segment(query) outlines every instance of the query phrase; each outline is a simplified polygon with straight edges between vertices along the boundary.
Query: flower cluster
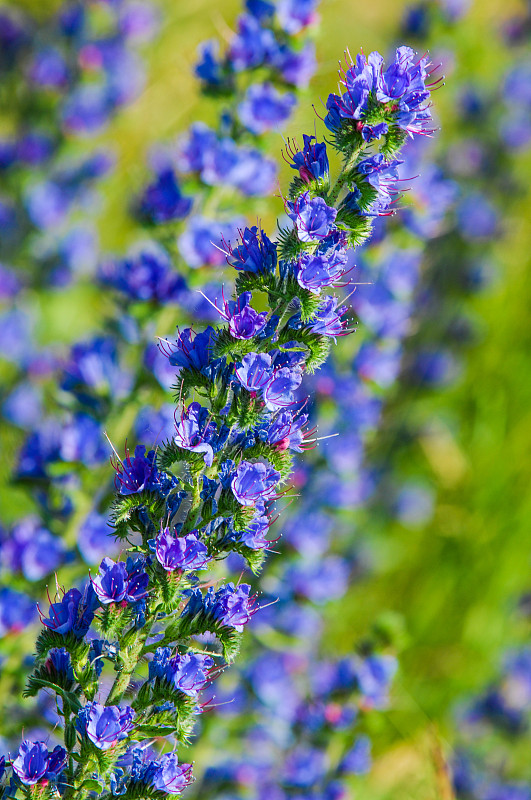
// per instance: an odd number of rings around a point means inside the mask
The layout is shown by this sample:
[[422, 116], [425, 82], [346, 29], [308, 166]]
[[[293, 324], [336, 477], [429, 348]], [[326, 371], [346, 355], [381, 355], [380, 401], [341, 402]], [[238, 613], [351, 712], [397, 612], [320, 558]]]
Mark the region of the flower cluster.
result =
[[[227, 257], [238, 262], [234, 297], [213, 302], [223, 322], [197, 335], [191, 330], [179, 331], [175, 345], [163, 342], [171, 366], [175, 365], [178, 405], [173, 436], [154, 453], [138, 448], [123, 460], [116, 455], [115, 536], [131, 547], [131, 556], [118, 562], [104, 557], [99, 572], [82, 590], [72, 588], [52, 600], [37, 642], [37, 660], [26, 691], [34, 695], [43, 684], [43, 670], [47, 670], [46, 687], [59, 691], [64, 670], [75, 686], [61, 695], [65, 746], [69, 756], [63, 775], [66, 798], [117, 786], [131, 797], [141, 796], [140, 783], [172, 794], [189, 782], [190, 769], [169, 756], [140, 768], [135, 753], [138, 744], [163, 735], [185, 740], [202, 708], [197, 694], [211, 677], [214, 659], [226, 664], [234, 659], [242, 632], [258, 608], [249, 584], [198, 585], [197, 571], [210, 561], [238, 551], [256, 572], [261, 564], [272, 502], [280, 495], [292, 469], [292, 452], [303, 448], [305, 417], [298, 391], [304, 373], [312, 374], [326, 361], [334, 337], [348, 331], [334, 288], [344, 273], [350, 247], [369, 235], [370, 221], [363, 205], [345, 210], [345, 197], [357, 187], [358, 168], [367, 156], [354, 140], [339, 148], [345, 164], [337, 179], [308, 181], [309, 167], [292, 185], [287, 203], [289, 225], [274, 244], [261, 229], [245, 229], [237, 249], [227, 248]], [[71, 391], [82, 380], [96, 395], [119, 391], [120, 373], [92, 371], [82, 348], [78, 359], [65, 372], [65, 386]], [[103, 704], [98, 679], [105, 662], [113, 663], [116, 676]], [[46, 666], [57, 648], [68, 652], [70, 661], [51, 670]], [[294, 775], [309, 756], [296, 752], [291, 755]], [[207, 654], [198, 652], [197, 636], [206, 637]], [[134, 675], [142, 675], [132, 699], [128, 700]], [[258, 310], [258, 293], [267, 295], [266, 310]], [[146, 676], [141, 666], [147, 658], [153, 665]], [[324, 163], [324, 145], [319, 143], [319, 160]], [[301, 158], [293, 162], [300, 172]]]

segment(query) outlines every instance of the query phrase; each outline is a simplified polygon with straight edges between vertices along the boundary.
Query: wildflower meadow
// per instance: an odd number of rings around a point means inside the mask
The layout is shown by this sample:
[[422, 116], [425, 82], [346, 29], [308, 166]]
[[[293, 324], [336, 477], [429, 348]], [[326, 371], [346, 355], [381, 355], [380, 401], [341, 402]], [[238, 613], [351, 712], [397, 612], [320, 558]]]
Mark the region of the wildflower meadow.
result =
[[1, 0], [0, 16], [0, 797], [7, 799], [305, 800], [531, 800], [531, 536], [528, 507], [531, 442], [530, 330], [531, 9], [525, 0], [376, 0], [371, 4], [333, 0], [202, 0], [192, 5], [161, 0]]

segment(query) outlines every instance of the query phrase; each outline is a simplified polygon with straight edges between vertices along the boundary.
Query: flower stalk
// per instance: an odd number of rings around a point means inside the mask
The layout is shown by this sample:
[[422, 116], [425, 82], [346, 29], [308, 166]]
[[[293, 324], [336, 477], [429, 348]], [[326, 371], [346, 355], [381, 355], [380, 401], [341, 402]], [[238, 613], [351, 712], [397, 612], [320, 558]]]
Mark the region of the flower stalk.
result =
[[[274, 243], [259, 227], [245, 228], [236, 248], [227, 247], [227, 261], [237, 270], [236, 288], [229, 301], [222, 295], [215, 303], [221, 323], [204, 331], [180, 330], [174, 343], [164, 342], [164, 352], [177, 371], [175, 433], [156, 453], [137, 446], [134, 455], [116, 461], [114, 520], [116, 538], [129, 544], [126, 560], [103, 559], [99, 572], [82, 588], [59, 592], [52, 602], [36, 644], [36, 667], [27, 684], [27, 696], [49, 688], [61, 699], [65, 745], [49, 753], [44, 743], [23, 741], [10, 786], [23, 797], [27, 786], [60, 786], [69, 756], [78, 763], [72, 786], [65, 787], [65, 797], [124, 795], [129, 799], [180, 794], [191, 781], [191, 765], [179, 763], [175, 748], [188, 740], [200, 711], [199, 693], [236, 657], [244, 627], [260, 608], [248, 585], [220, 584], [200, 573], [234, 551], [244, 556], [253, 572], [259, 572], [267, 548], [272, 505], [283, 492], [292, 469], [293, 454], [304, 450], [307, 416], [299, 390], [304, 372], [313, 372], [325, 362], [333, 342], [350, 331], [336, 290], [347, 270], [348, 250], [370, 235], [371, 218], [387, 212], [397, 189], [390, 187], [388, 172], [392, 167], [383, 154], [405, 129], [413, 134], [428, 110], [419, 100], [427, 73], [427, 60], [402, 47], [385, 73], [379, 54], [357, 58], [344, 75], [345, 95], [329, 97], [327, 125], [334, 133], [334, 145], [347, 161], [331, 192], [326, 145], [306, 136], [303, 150], [294, 154], [292, 166], [298, 173], [290, 187], [286, 207], [291, 224]], [[160, 757], [149, 749], [151, 740], [169, 737], [175, 750]], [[267, 292], [270, 310], [260, 313], [252, 306], [255, 292]], [[105, 700], [102, 683], [110, 666], [117, 674]], [[378, 118], [362, 151], [363, 132], [378, 110]], [[390, 104], [386, 97], [397, 84], [403, 93]], [[352, 86], [357, 86], [356, 107], [352, 105]]]

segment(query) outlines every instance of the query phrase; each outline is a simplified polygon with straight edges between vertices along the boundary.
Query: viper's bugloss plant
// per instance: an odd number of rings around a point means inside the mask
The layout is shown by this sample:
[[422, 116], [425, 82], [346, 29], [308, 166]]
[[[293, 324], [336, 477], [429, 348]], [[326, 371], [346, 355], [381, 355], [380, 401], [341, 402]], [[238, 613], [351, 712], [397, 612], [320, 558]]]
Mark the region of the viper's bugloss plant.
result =
[[[25, 690], [30, 697], [44, 687], [56, 693], [65, 744], [50, 753], [42, 742], [23, 741], [18, 755], [9, 758], [14, 768], [3, 796], [51, 796], [57, 786], [65, 798], [95, 796], [159, 797], [178, 793], [191, 781], [191, 765], [178, 763], [175, 751], [160, 758], [145, 751], [150, 739], [170, 736], [175, 744], [187, 740], [203, 707], [198, 694], [236, 655], [243, 629], [261, 605], [247, 584], [212, 585], [201, 569], [235, 551], [243, 555], [254, 572], [261, 566], [273, 502], [280, 496], [292, 470], [292, 452], [302, 450], [309, 437], [303, 405], [295, 395], [305, 373], [314, 373], [325, 361], [336, 337], [350, 332], [344, 308], [334, 290], [345, 277], [348, 251], [369, 237], [372, 217], [389, 211], [390, 197], [398, 195], [392, 172], [405, 137], [426, 131], [429, 118], [428, 58], [417, 58], [409, 48], [400, 48], [386, 71], [379, 55], [359, 56], [342, 77], [343, 93], [329, 97], [327, 125], [334, 131], [333, 145], [344, 161], [338, 176], [331, 176], [324, 144], [309, 136], [292, 164], [297, 173], [284, 200], [289, 222], [274, 242], [258, 225], [244, 230], [237, 246], [226, 245], [227, 258], [237, 271], [232, 299], [222, 295], [212, 303], [221, 322], [200, 334], [188, 329], [160, 343], [171, 364], [179, 366], [175, 381], [175, 429], [173, 437], [153, 452], [141, 447], [122, 458], [115, 452], [114, 533], [128, 551], [126, 560], [103, 559], [99, 571], [79, 588], [58, 589], [47, 610], [40, 610], [43, 627], [37, 640], [35, 668]], [[116, 674], [107, 692], [104, 679], [110, 665]], [[141, 665], [150, 661], [147, 677]]]

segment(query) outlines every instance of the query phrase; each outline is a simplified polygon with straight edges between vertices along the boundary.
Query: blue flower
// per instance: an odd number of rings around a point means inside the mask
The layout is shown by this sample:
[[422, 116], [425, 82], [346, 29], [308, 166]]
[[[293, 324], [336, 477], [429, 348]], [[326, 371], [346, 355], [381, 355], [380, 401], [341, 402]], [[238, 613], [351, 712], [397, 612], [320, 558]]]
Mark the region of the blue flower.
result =
[[258, 19], [254, 16], [247, 14], [241, 14], [238, 19], [238, 31], [231, 41], [228, 54], [231, 66], [237, 73], [246, 70], [259, 66], [269, 58], [275, 47], [275, 37], [270, 29], [262, 27]]
[[367, 124], [363, 125], [361, 132], [363, 139], [368, 143], [375, 139], [379, 139], [383, 135], [388, 134], [389, 127], [386, 122], [381, 122], [374, 125]]
[[212, 466], [214, 453], [212, 442], [217, 432], [217, 425], [213, 422], [209, 421], [210, 413], [208, 409], [202, 407], [199, 403], [194, 401], [183, 411], [177, 424], [174, 440], [179, 447], [197, 453], [204, 453], [205, 466]]
[[291, 113], [296, 102], [295, 96], [290, 92], [282, 93], [277, 90], [269, 83], [262, 84], [252, 84], [247, 90], [243, 100], [238, 107], [238, 112], [240, 120], [247, 129], [256, 134], [261, 134], [273, 128], [277, 129], [286, 121]]
[[98, 606], [98, 597], [89, 583], [82, 593], [76, 588], [69, 590], [60, 601], [50, 604], [49, 617], [45, 618], [41, 613], [41, 620], [43, 625], [60, 634], [64, 635], [71, 632], [78, 638], [84, 637], [88, 631], [94, 616], [94, 612]]
[[186, 290], [186, 281], [181, 275], [173, 270], [170, 259], [164, 250], [153, 246], [139, 251], [126, 258], [107, 262], [100, 267], [98, 275], [100, 281], [105, 285], [110, 286], [128, 296], [131, 300], [144, 302], [153, 301], [160, 303], [178, 302], [183, 296]]
[[464, 238], [471, 241], [491, 238], [496, 235], [498, 220], [498, 216], [496, 211], [490, 200], [478, 192], [474, 192], [463, 198], [456, 209], [457, 225]]
[[177, 537], [171, 534], [167, 526], [158, 534], [155, 545], [155, 551], [157, 560], [166, 571], [190, 571], [200, 569], [205, 566], [209, 559], [207, 547], [202, 542], [198, 540], [196, 535], [197, 531], [188, 534], [182, 537]]
[[150, 406], [145, 406], [140, 409], [136, 418], [134, 426], [134, 434], [137, 440], [144, 443], [149, 444], [164, 442], [168, 440], [173, 436], [175, 424], [174, 417], [174, 406], [169, 403], [165, 403], [158, 410]]
[[419, 59], [411, 48], [404, 46], [397, 49], [394, 62], [389, 66], [385, 72], [381, 71], [378, 76], [376, 97], [379, 101], [384, 103], [398, 101], [398, 112], [396, 116], [396, 121], [399, 126], [411, 133], [418, 133], [427, 132], [424, 124], [432, 118], [427, 102], [431, 92], [426, 86], [426, 79], [428, 75], [429, 57], [426, 55]]
[[341, 772], [359, 775], [367, 774], [370, 770], [372, 765], [371, 752], [371, 740], [366, 736], [361, 736], [357, 738], [352, 746], [343, 757], [340, 766]]
[[250, 228], [246, 227], [241, 236], [241, 244], [235, 248], [230, 250], [230, 254], [227, 262], [236, 269], [256, 274], [274, 273], [277, 262], [277, 246], [266, 235], [263, 230], [254, 226]]
[[278, 20], [280, 25], [285, 32], [291, 35], [295, 35], [308, 26], [316, 22], [317, 18], [316, 8], [317, 0], [279, 0], [276, 11]]
[[312, 181], [327, 180], [329, 176], [329, 164], [326, 147], [326, 144], [317, 142], [316, 137], [303, 134], [304, 147], [302, 151], [291, 152], [293, 163], [289, 163], [291, 168], [299, 171], [300, 178], [307, 183], [311, 183]]
[[358, 211], [358, 213], [369, 216], [375, 216], [387, 214], [398, 193], [394, 182], [399, 179], [398, 166], [403, 162], [397, 159], [387, 162], [382, 154], [378, 153], [359, 162], [355, 170], [359, 176], [358, 181], [367, 181], [373, 189], [377, 190], [377, 195], [369, 205], [360, 206], [361, 193], [358, 188], [348, 193], [342, 204], [347, 208]]
[[397, 660], [393, 656], [374, 654], [363, 659], [355, 659], [354, 671], [357, 684], [366, 705], [373, 708], [385, 708], [388, 703], [388, 693], [391, 681], [397, 670]]
[[267, 442], [275, 447], [275, 449], [282, 451], [289, 448], [298, 452], [302, 452], [302, 444], [304, 440], [304, 434], [302, 430], [308, 419], [308, 415], [305, 414], [297, 415], [288, 410], [280, 413], [275, 417], [267, 432]]
[[327, 254], [317, 251], [313, 254], [305, 253], [301, 258], [296, 267], [296, 275], [299, 285], [315, 294], [319, 294], [321, 288], [330, 286], [344, 274], [344, 268], [346, 259], [330, 259]]
[[74, 682], [74, 676], [70, 653], [64, 648], [52, 648], [48, 653], [44, 666], [53, 677], [52, 679], [56, 678], [60, 676], [68, 680]]
[[135, 603], [144, 598], [147, 594], [149, 579], [147, 574], [143, 569], [143, 563], [139, 560], [134, 562], [129, 559], [127, 564], [123, 562], [115, 562], [107, 557], [101, 561], [99, 575], [92, 579], [92, 585], [101, 603], [105, 605], [122, 602]]
[[225, 249], [231, 238], [237, 236], [240, 219], [224, 222], [199, 216], [192, 216], [185, 230], [178, 240], [179, 250], [185, 262], [193, 269], [205, 266], [221, 267], [225, 265], [226, 259]]
[[327, 769], [326, 765], [325, 756], [322, 750], [306, 745], [299, 745], [291, 751], [287, 757], [284, 769], [284, 779], [287, 784], [293, 786], [303, 789], [309, 789], [319, 783], [324, 777]]
[[240, 365], [236, 367], [235, 372], [240, 384], [250, 392], [259, 392], [266, 386], [271, 377], [272, 360], [270, 355], [266, 353], [249, 353], [244, 356]]
[[200, 624], [207, 630], [215, 628], [220, 624], [241, 631], [255, 612], [255, 597], [250, 594], [250, 585], [242, 584], [235, 588], [234, 584], [230, 583], [215, 592], [211, 586], [204, 596], [199, 588], [188, 591], [189, 600], [182, 613], [181, 618], [197, 619]]
[[113, 535], [112, 528], [109, 518], [96, 512], [90, 512], [80, 526], [77, 539], [77, 546], [83, 558], [88, 564], [92, 564], [100, 560], [107, 554], [115, 554], [119, 549], [119, 545]]
[[335, 337], [345, 333], [346, 323], [342, 318], [344, 313], [346, 313], [346, 309], [338, 311], [338, 298], [333, 296], [327, 296], [319, 306], [315, 314], [308, 323], [308, 327], [315, 333], [326, 336]]
[[175, 344], [177, 348], [170, 352], [169, 359], [169, 363], [173, 366], [195, 371], [200, 372], [210, 365], [211, 351], [214, 343], [215, 331], [210, 325], [205, 330], [200, 333], [196, 333], [190, 328], [183, 329], [182, 331], [178, 331], [178, 336]]
[[65, 549], [63, 542], [42, 526], [39, 519], [33, 516], [29, 516], [18, 521], [11, 530], [9, 538], [2, 544], [0, 558], [2, 565], [13, 572], [21, 570], [28, 581], [35, 581], [41, 579], [55, 570], [63, 560]]
[[177, 158], [178, 168], [183, 172], [198, 172], [202, 181], [208, 185], [232, 185], [244, 194], [252, 196], [269, 194], [274, 188], [277, 171], [275, 162], [263, 156], [260, 151], [243, 145], [238, 145], [229, 137], [219, 139], [212, 130], [202, 123], [196, 123], [190, 127], [188, 137], [184, 138], [178, 143]]
[[286, 45], [278, 46], [271, 58], [271, 63], [278, 71], [285, 82], [299, 88], [304, 88], [308, 86], [311, 78], [315, 72], [317, 65], [315, 51], [315, 47], [312, 42], [308, 42], [299, 50], [294, 50]]
[[192, 782], [192, 764], [179, 764], [176, 753], [168, 753], [160, 758], [156, 763], [157, 767], [156, 771], [152, 778], [152, 785], [160, 791], [175, 795], [178, 794]]
[[114, 465], [116, 471], [115, 486], [120, 495], [130, 495], [142, 492], [155, 492], [165, 496], [176, 483], [175, 479], [171, 479], [163, 473], [159, 472], [155, 463], [155, 451], [151, 450], [145, 456], [146, 448], [142, 445], [138, 445], [135, 449], [135, 454], [132, 459], [128, 454], [123, 461], [116, 461]]
[[250, 549], [255, 550], [264, 549], [270, 544], [269, 540], [265, 538], [268, 532], [271, 523], [268, 517], [263, 513], [263, 509], [257, 504], [256, 513], [249, 525], [242, 531], [235, 531], [231, 537], [235, 541], [240, 542]]
[[275, 411], [286, 408], [294, 404], [296, 400], [294, 392], [300, 385], [302, 381], [302, 372], [299, 368], [291, 369], [288, 367], [283, 367], [276, 370], [264, 388], [263, 393], [263, 397], [266, 407], [271, 411]]
[[100, 422], [88, 414], [76, 413], [69, 420], [63, 421], [60, 433], [60, 448], [59, 453], [60, 459], [66, 462], [78, 461], [88, 466], [100, 464], [107, 459], [108, 451], [103, 439], [103, 432]]
[[188, 215], [192, 207], [193, 199], [182, 197], [174, 170], [170, 167], [164, 167], [157, 175], [155, 181], [147, 187], [140, 201], [140, 212], [155, 224], [182, 219]]
[[218, 590], [214, 597], [212, 607], [210, 612], [214, 618], [224, 625], [234, 628], [239, 631], [243, 630], [244, 625], [248, 623], [256, 609], [254, 596], [250, 595], [251, 587], [247, 584], [241, 584], [235, 587], [231, 582]]
[[98, 749], [106, 751], [118, 742], [126, 738], [133, 728], [133, 719], [136, 713], [129, 707], [122, 708], [118, 706], [104, 706], [96, 702], [90, 702], [78, 713], [78, 723], [80, 728], [88, 737]]
[[237, 339], [250, 339], [264, 329], [268, 315], [267, 312], [257, 312], [249, 305], [252, 296], [250, 292], [245, 292], [240, 295], [236, 301], [225, 301], [223, 309], [216, 307], [221, 315], [228, 323], [228, 329], [232, 336]]
[[32, 786], [42, 780], [56, 782], [66, 763], [67, 754], [63, 747], [57, 746], [52, 752], [48, 751], [45, 743], [41, 741], [35, 742], [24, 740], [20, 745], [17, 757], [13, 762], [13, 770], [25, 786]]
[[198, 49], [199, 59], [195, 65], [194, 71], [196, 76], [206, 84], [215, 87], [223, 85], [224, 79], [222, 64], [219, 59], [219, 45], [217, 40], [209, 40], [201, 43]]
[[284, 579], [288, 585], [293, 587], [294, 592], [319, 604], [342, 597], [348, 589], [349, 566], [345, 559], [335, 555], [331, 555], [320, 559], [315, 563], [311, 561], [307, 562], [303, 561], [294, 564], [286, 569]]
[[327, 205], [323, 198], [319, 197], [312, 198], [309, 192], [304, 192], [292, 203], [288, 201], [288, 215], [295, 225], [299, 239], [303, 242], [314, 242], [323, 240], [331, 231], [338, 211]]
[[103, 84], [89, 83], [80, 85], [73, 90], [66, 99], [62, 108], [62, 121], [65, 129], [76, 134], [93, 134], [101, 128], [108, 122], [114, 107], [107, 87]]
[[107, 394], [118, 399], [122, 399], [128, 395], [132, 387], [133, 377], [131, 373], [121, 368], [118, 362], [118, 353], [115, 338], [99, 336], [89, 341], [75, 344], [71, 349], [69, 359], [64, 368], [61, 379], [60, 387], [66, 391], [74, 393], [83, 401], [87, 386], [101, 394]]
[[34, 600], [20, 592], [18, 592], [7, 587], [0, 588], [0, 638], [10, 633], [20, 633], [33, 622], [37, 611]]
[[269, 499], [274, 496], [277, 485], [280, 479], [280, 473], [267, 463], [253, 463], [246, 461], [242, 461], [238, 466], [231, 482], [231, 488], [234, 495], [240, 504], [247, 506], [255, 506], [257, 502]]
[[28, 76], [32, 82], [44, 88], [57, 89], [65, 88], [68, 84], [69, 78], [69, 72], [67, 64], [64, 57], [60, 51], [52, 47], [48, 47], [40, 50], [35, 53], [28, 67]]
[[153, 659], [149, 665], [149, 681], [158, 678], [165, 681], [178, 690], [189, 696], [194, 697], [203, 689], [209, 679], [209, 672], [214, 664], [214, 660], [208, 655], [190, 652], [183, 654], [178, 653], [172, 656], [172, 648], [166, 647], [156, 649]]

